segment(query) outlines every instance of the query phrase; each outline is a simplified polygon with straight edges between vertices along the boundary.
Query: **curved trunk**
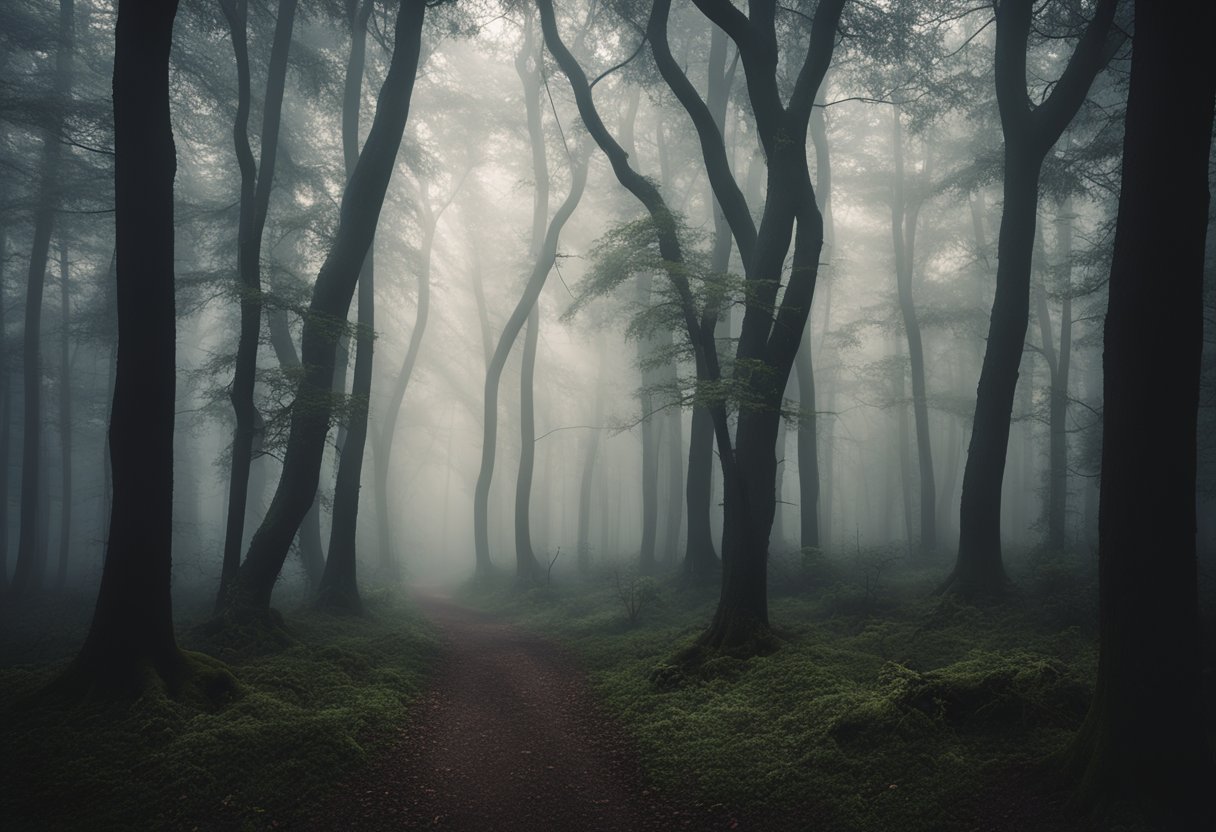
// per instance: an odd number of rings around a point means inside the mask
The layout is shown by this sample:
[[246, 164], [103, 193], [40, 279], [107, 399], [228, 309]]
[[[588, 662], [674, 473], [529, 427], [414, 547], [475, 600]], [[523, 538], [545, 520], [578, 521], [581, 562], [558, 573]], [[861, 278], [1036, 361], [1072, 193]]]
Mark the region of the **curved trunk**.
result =
[[[561, 231], [580, 201], [586, 183], [587, 167], [586, 158], [572, 159], [572, 177], [571, 190], [549, 224], [539, 255], [527, 282], [524, 292], [505, 325], [488, 367], [484, 390], [483, 440], [481, 464], [474, 493], [474, 523], [476, 566], [478, 575], [486, 576], [492, 568], [490, 554], [488, 524], [488, 505], [496, 452], [498, 396], [502, 373], [514, 342], [536, 303], [546, 279], [556, 260], [558, 239]], [[522, 561], [517, 550], [517, 572], [522, 577], [540, 572], [534, 558], [530, 565]]]
[[238, 242], [238, 288], [240, 300], [240, 325], [235, 368], [230, 394], [235, 416], [223, 563], [217, 605], [238, 571], [245, 530], [251, 465], [261, 421], [254, 402], [257, 355], [260, 338], [262, 313], [260, 256], [274, 173], [290, 45], [297, 0], [280, 0], [268, 71], [261, 137], [260, 169], [254, 162], [248, 134], [251, 88], [247, 36], [247, 0], [223, 0], [220, 4], [229, 25], [238, 71], [238, 110], [232, 133], [241, 174], [241, 188]]
[[1030, 279], [1041, 166], [1044, 158], [1082, 105], [1094, 78], [1114, 51], [1107, 40], [1116, 7], [1115, 0], [1101, 0], [1059, 79], [1046, 98], [1031, 112], [1026, 89], [1026, 47], [1032, 24], [1033, 4], [1026, 0], [1002, 3], [996, 12], [995, 84], [1004, 137], [1004, 199], [998, 243], [996, 284], [987, 343], [980, 374], [973, 428], [964, 470], [960, 510], [959, 552], [954, 570], [942, 588], [965, 596], [1002, 595], [1006, 582], [1001, 555], [1001, 493], [1018, 371], [1028, 322]]
[[23, 429], [22, 478], [18, 548], [11, 590], [19, 595], [37, 587], [37, 575], [48, 554], [38, 548], [39, 496], [43, 490], [41, 465], [42, 391], [41, 317], [49, 248], [59, 201], [59, 173], [63, 152], [62, 133], [73, 81], [74, 47], [74, 0], [60, 0], [58, 40], [53, 92], [61, 106], [51, 108], [50, 120], [43, 132], [40, 176], [33, 218], [34, 225], [26, 292], [23, 341]]
[[391, 516], [388, 497], [388, 479], [392, 448], [403, 402], [415, 366], [429, 318], [430, 276], [431, 255], [438, 216], [424, 227], [420, 253], [420, 269], [418, 277], [418, 296], [415, 321], [404, 359], [388, 402], [377, 451], [374, 455], [375, 492], [381, 568], [390, 580], [400, 576], [400, 563], [393, 551]]
[[420, 51], [421, 30], [426, 6], [425, 0], [402, 0], [397, 21], [393, 52], [368, 137], [343, 194], [338, 232], [317, 278], [301, 339], [301, 373], [295, 399], [311, 406], [293, 408], [282, 473], [273, 501], [225, 600], [225, 612], [262, 617], [268, 612], [273, 588], [299, 526], [315, 499], [333, 405], [330, 399], [336, 353], [335, 322], [345, 321], [362, 266], [370, 249], [408, 115]]
[[531, 534], [530, 511], [535, 455], [534, 377], [540, 318], [538, 303], [534, 303], [528, 316], [521, 364], [520, 397], [520, 436], [521, 442], [520, 461], [516, 484], [514, 520], [517, 572], [517, 579], [524, 582], [532, 581], [539, 575], [540, 567], [533, 549]]
[[[362, 611], [356, 576], [356, 554], [359, 496], [371, 398], [374, 351], [374, 238], [360, 270], [358, 281], [358, 308], [355, 367], [346, 433], [340, 442], [328, 555], [318, 587], [318, 603], [321, 607], [357, 613]], [[350, 18], [352, 42], [347, 66], [342, 115], [342, 133], [345, 165], [348, 178], [353, 175], [359, 153], [359, 121], [366, 40], [366, 24], [372, 8], [372, 0], [367, 0]], [[344, 391], [345, 379], [342, 371], [340, 383], [337, 379]]]

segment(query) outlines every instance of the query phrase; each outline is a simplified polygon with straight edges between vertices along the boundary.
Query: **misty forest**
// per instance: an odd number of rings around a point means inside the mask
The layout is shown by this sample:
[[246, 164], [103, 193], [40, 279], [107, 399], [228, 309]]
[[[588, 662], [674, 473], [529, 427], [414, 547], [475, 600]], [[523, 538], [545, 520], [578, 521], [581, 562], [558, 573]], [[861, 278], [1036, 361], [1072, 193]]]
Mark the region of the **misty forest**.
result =
[[1216, 220], [1209, 210], [1216, 75], [1216, 3], [1088, 0], [0, 0], [0, 825], [17, 830], [451, 830], [455, 832], [1201, 830], [1216, 817]]

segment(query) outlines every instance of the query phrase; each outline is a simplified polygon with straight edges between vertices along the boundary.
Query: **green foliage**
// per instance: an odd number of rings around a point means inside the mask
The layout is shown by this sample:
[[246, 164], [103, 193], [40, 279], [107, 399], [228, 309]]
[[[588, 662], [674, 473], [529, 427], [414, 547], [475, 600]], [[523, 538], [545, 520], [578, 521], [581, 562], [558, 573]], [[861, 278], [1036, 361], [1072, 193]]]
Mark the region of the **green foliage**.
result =
[[172, 700], [156, 689], [129, 705], [83, 705], [69, 711], [37, 707], [16, 714], [13, 704], [39, 689], [58, 668], [19, 666], [0, 671], [1, 742], [5, 748], [0, 815], [28, 828], [85, 829], [200, 828], [262, 829], [303, 816], [389, 737], [420, 690], [436, 649], [432, 634], [414, 612], [388, 598], [372, 598], [369, 604], [375, 617], [354, 620], [307, 612], [289, 619], [294, 643], [279, 651], [252, 657], [225, 656], [239, 684], [238, 697], [216, 710], [198, 702]]

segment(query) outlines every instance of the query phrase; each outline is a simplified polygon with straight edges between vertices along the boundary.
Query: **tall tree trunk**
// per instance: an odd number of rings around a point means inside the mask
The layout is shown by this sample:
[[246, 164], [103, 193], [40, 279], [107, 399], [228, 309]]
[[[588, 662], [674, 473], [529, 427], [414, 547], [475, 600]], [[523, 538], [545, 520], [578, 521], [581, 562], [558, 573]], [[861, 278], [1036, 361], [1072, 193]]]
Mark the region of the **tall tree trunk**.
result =
[[[662, 446], [665, 450], [666, 462], [666, 509], [664, 515], [664, 541], [662, 549], [662, 556], [665, 563], [675, 563], [677, 559], [684, 516], [684, 454], [682, 409], [673, 403], [669, 408], [663, 423]], [[669, 381], [675, 394], [675, 368], [674, 363], [669, 369]]]
[[607, 350], [601, 339], [597, 346], [599, 357], [594, 394], [593, 421], [586, 440], [580, 487], [578, 524], [577, 565], [580, 572], [588, 572], [591, 562], [590, 531], [591, 518], [592, 490], [595, 478], [596, 464], [602, 432], [601, 426], [604, 416], [604, 390]]
[[173, 443], [176, 375], [175, 335], [173, 183], [176, 162], [169, 107], [169, 56], [177, 4], [171, 0], [120, 0], [117, 16], [113, 87], [118, 338], [117, 374], [109, 431], [114, 482], [114, 501], [101, 584], [90, 630], [81, 652], [57, 684], [71, 691], [131, 696], [149, 683], [149, 669], [175, 694], [193, 671], [175, 642], [170, 591], [173, 499]]
[[[937, 546], [936, 517], [936, 487], [932, 458], [924, 352], [920, 326], [912, 294], [912, 286], [915, 267], [915, 237], [923, 194], [908, 195], [904, 167], [904, 148], [901, 107], [897, 104], [893, 109], [893, 138], [894, 182], [892, 204], [892, 228], [895, 256], [898, 301], [907, 342], [919, 473], [919, 541], [910, 536], [907, 542], [911, 552], [922, 559], [934, 552]], [[901, 454], [907, 446], [901, 435]]]
[[[298, 551], [310, 590], [316, 591], [319, 586], [325, 565], [325, 557], [320, 524], [320, 503], [318, 494], [301, 524], [296, 540]], [[285, 311], [271, 308], [267, 312], [267, 321], [272, 347], [283, 371], [289, 373], [299, 370], [300, 360], [291, 335]]]
[[1040, 285], [1036, 293], [1037, 309], [1043, 353], [1049, 370], [1050, 383], [1049, 404], [1049, 462], [1047, 508], [1047, 545], [1054, 550], [1062, 550], [1067, 544], [1067, 520], [1068, 464], [1067, 441], [1068, 381], [1071, 359], [1072, 318], [1071, 301], [1071, 246], [1073, 213], [1071, 199], [1060, 202], [1057, 217], [1057, 261], [1051, 270], [1055, 278], [1055, 290], [1061, 297], [1061, 311], [1059, 347], [1056, 351], [1046, 287]]
[[[656, 425], [653, 415], [655, 408], [652, 390], [653, 372], [649, 367], [653, 350], [651, 335], [643, 335], [638, 339], [637, 358], [641, 374], [640, 379], [639, 406], [641, 463], [640, 467], [641, 539], [638, 567], [643, 574], [653, 574], [656, 570], [656, 546], [658, 515], [658, 447]], [[644, 272], [637, 279], [637, 301], [641, 309], [649, 306], [653, 276]]]
[[1216, 816], [1211, 803], [1212, 762], [1204, 720], [1196, 551], [1197, 420], [1203, 343], [1203, 273], [1209, 201], [1208, 179], [1216, 77], [1216, 59], [1209, 43], [1216, 17], [1212, 6], [1192, 7], [1137, 1], [1121, 186], [1104, 333], [1103, 368], [1104, 392], [1099, 545], [1100, 653], [1096, 694], [1074, 750], [1083, 800], [1094, 805], [1123, 800], [1150, 814], [1154, 829], [1209, 829]]
[[995, 67], [997, 96], [1004, 136], [1004, 199], [999, 237], [996, 285], [986, 349], [980, 374], [972, 433], [964, 471], [960, 511], [959, 549], [955, 568], [941, 589], [969, 597], [1003, 595], [1006, 583], [1001, 553], [1001, 497], [1013, 402], [1028, 321], [1030, 283], [1040, 174], [1043, 160], [1080, 107], [1097, 72], [1105, 65], [1111, 52], [1107, 41], [1116, 4], [1114, 0], [1101, 0], [1059, 80], [1045, 100], [1032, 111], [1026, 91], [1026, 51], [1034, 7], [1031, 0], [1011, 0], [998, 6]]
[[235, 417], [223, 562], [217, 605], [221, 604], [229, 586], [238, 572], [245, 532], [250, 472], [257, 433], [262, 422], [254, 401], [255, 377], [262, 316], [261, 248], [274, 174], [289, 52], [297, 0], [280, 0], [267, 77], [261, 134], [260, 165], [254, 161], [249, 138], [249, 114], [251, 106], [250, 64], [247, 44], [248, 0], [221, 0], [220, 4], [229, 26], [238, 73], [238, 107], [233, 129], [234, 144], [241, 175], [239, 228], [238, 233], [238, 288], [240, 300], [240, 326], [234, 375], [229, 394]]
[[42, 391], [41, 320], [43, 298], [50, 243], [60, 197], [59, 171], [61, 166], [65, 117], [70, 105], [74, 66], [74, 0], [60, 0], [56, 59], [53, 86], [54, 101], [48, 123], [43, 132], [40, 173], [33, 220], [34, 227], [27, 284], [23, 341], [23, 440], [19, 538], [16, 564], [10, 589], [15, 594], [23, 596], [36, 586], [34, 581], [40, 557], [44, 562], [47, 553], [37, 549], [37, 527], [42, 489], [40, 463], [42, 440], [41, 395]]
[[66, 243], [61, 237], [59, 244], [61, 322], [60, 327], [59, 416], [61, 460], [61, 502], [58, 568], [55, 587], [60, 591], [65, 588], [71, 543], [73, 492], [72, 465], [72, 395], [70, 349], [71, 308], [70, 303], [68, 252]]
[[[484, 391], [483, 438], [481, 465], [474, 493], [474, 520], [475, 548], [478, 575], [486, 576], [492, 567], [489, 551], [488, 520], [488, 504], [496, 451], [498, 395], [502, 374], [511, 349], [539, 296], [546, 279], [556, 260], [559, 234], [580, 201], [586, 183], [587, 163], [585, 157], [572, 158], [572, 179], [570, 191], [550, 222], [539, 254], [521, 297], [505, 325], [488, 367]], [[517, 575], [530, 579], [540, 569], [533, 559], [532, 565], [520, 562], [517, 550]]]
[[[388, 494], [391, 453], [404, 398], [415, 367], [429, 318], [430, 280], [431, 258], [438, 216], [434, 215], [431, 221], [424, 222], [420, 249], [417, 305], [414, 325], [403, 362], [387, 404], [377, 451], [374, 455], [375, 494], [381, 570], [391, 581], [400, 575], [400, 560], [394, 551], [392, 518]], [[419, 205], [426, 205], [424, 212], [429, 213], [427, 190], [422, 188]]]
[[[724, 403], [713, 403], [714, 425], [724, 477], [723, 581], [718, 610], [710, 627], [699, 640], [700, 646], [756, 652], [769, 643], [766, 579], [768, 541], [773, 521], [776, 463], [774, 452], [782, 396], [806, 322], [815, 285], [823, 228], [810, 180], [805, 151], [807, 123], [816, 93], [830, 58], [841, 4], [834, 1], [820, 4], [815, 16], [808, 54], [789, 105], [783, 105], [768, 44], [775, 40], [773, 17], [758, 9], [754, 22], [733, 6], [697, 1], [698, 7], [731, 36], [742, 55], [760, 136], [767, 154], [769, 181], [764, 215], [758, 231], [730, 169], [723, 141], [708, 109], [671, 55], [666, 36], [669, 3], [656, 2], [646, 30], [658, 68], [696, 125], [711, 182], [744, 258], [749, 288], [736, 365], [737, 381], [746, 386], [749, 405], [741, 410], [733, 443]], [[686, 278], [681, 274], [682, 249], [670, 221], [670, 211], [655, 187], [630, 166], [627, 152], [609, 135], [594, 105], [585, 75], [559, 37], [551, 0], [538, 0], [547, 44], [570, 81], [583, 123], [611, 163], [618, 180], [643, 203], [655, 224], [661, 254], [665, 262], [697, 360], [699, 380], [717, 382], [720, 377], [715, 344], [700, 323]], [[777, 295], [791, 241], [794, 247], [792, 271], [779, 305]]]
[[[685, 577], [695, 583], [705, 583], [713, 579], [720, 565], [714, 545], [711, 518], [713, 482], [714, 429], [712, 413], [704, 403], [694, 404], [691, 421], [686, 489], [688, 517], [684, 569]], [[734, 81], [735, 63], [727, 69], [728, 38], [720, 28], [712, 27], [709, 63], [707, 107], [719, 132], [724, 132], [730, 93]], [[714, 276], [725, 276], [729, 269], [733, 240], [730, 227], [711, 187], [714, 234], [710, 257], [710, 270]], [[712, 339], [720, 314], [722, 303], [711, 298], [706, 302], [701, 319], [701, 327]], [[705, 375], [705, 366], [700, 366], [697, 373], [699, 378]]]
[[[821, 259], [828, 270], [826, 277], [832, 277], [831, 264], [834, 242], [834, 227], [831, 196], [832, 176], [830, 148], [828, 140], [824, 101], [829, 79], [825, 75], [809, 120], [809, 131], [815, 152], [815, 191], [824, 224], [824, 244]], [[829, 365], [830, 371], [826, 380], [827, 395], [825, 405], [829, 418], [822, 421], [817, 416], [813, 428], [822, 449], [823, 462], [819, 467], [820, 491], [818, 497], [818, 546], [826, 548], [832, 543], [832, 528], [834, 443], [835, 407], [837, 375], [833, 365]], [[831, 298], [832, 282], [829, 278], [821, 289], [823, 320], [818, 349], [821, 359], [828, 354], [827, 341], [831, 323]]]
[[808, 319], [804, 344], [795, 359], [795, 367], [799, 396], [799, 415], [797, 437], [797, 453], [799, 465], [800, 545], [801, 549], [820, 548], [819, 506], [820, 473], [816, 443], [817, 427], [817, 416], [815, 398], [815, 380], [810, 348], [811, 333]]
[[520, 375], [520, 462], [516, 482], [514, 516], [514, 530], [518, 579], [527, 582], [535, 579], [539, 573], [539, 565], [533, 547], [530, 516], [531, 498], [535, 460], [535, 427], [534, 378], [540, 319], [539, 303], [534, 303], [527, 319]]
[[5, 291], [5, 275], [8, 262], [8, 242], [7, 233], [0, 233], [0, 591], [6, 591], [9, 585], [8, 564], [9, 534], [9, 460], [11, 429], [11, 396], [9, 378], [9, 355], [7, 347], [7, 303]]
[[379, 96], [375, 116], [357, 164], [343, 192], [338, 232], [317, 278], [301, 338], [301, 374], [295, 400], [309, 405], [293, 408], [282, 473], [275, 496], [226, 599], [225, 611], [239, 618], [251, 615], [263, 620], [269, 610], [272, 590], [300, 524], [315, 499], [333, 405], [330, 399], [336, 353], [335, 322], [345, 321], [363, 263], [370, 249], [406, 122], [419, 60], [421, 31], [426, 5], [425, 0], [402, 0], [397, 20], [393, 53]]
[[[356, 548], [360, 486], [370, 407], [375, 334], [374, 237], [360, 269], [358, 280], [358, 303], [355, 366], [345, 440], [341, 446], [335, 485], [330, 540], [324, 569], [318, 589], [318, 605], [324, 608], [359, 614], [363, 606], [358, 592]], [[347, 69], [343, 103], [342, 133], [345, 166], [348, 179], [353, 175], [359, 156], [359, 115], [366, 48], [366, 26], [373, 4], [370, 0], [365, 0], [358, 8], [352, 1], [347, 8], [352, 40]]]

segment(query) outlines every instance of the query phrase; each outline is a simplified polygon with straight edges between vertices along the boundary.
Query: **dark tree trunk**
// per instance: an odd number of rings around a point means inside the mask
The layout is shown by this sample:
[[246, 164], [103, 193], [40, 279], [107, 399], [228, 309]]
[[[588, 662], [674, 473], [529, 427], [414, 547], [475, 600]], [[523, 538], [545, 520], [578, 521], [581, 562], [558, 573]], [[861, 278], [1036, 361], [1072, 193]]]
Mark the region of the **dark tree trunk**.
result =
[[[504, 327], [488, 367], [484, 391], [483, 438], [481, 465], [474, 493], [474, 524], [476, 561], [478, 574], [484, 577], [492, 570], [488, 530], [488, 504], [496, 452], [498, 395], [502, 374], [511, 349], [538, 299], [547, 277], [556, 260], [559, 235], [580, 201], [586, 183], [587, 165], [585, 158], [574, 158], [572, 162], [571, 190], [549, 224], [537, 258], [522, 295]], [[522, 580], [531, 580], [540, 573], [539, 565], [533, 557], [531, 564], [526, 562], [517, 546], [517, 575]]]
[[225, 610], [239, 617], [250, 613], [259, 618], [268, 613], [273, 588], [301, 522], [315, 499], [333, 405], [330, 397], [336, 352], [336, 323], [345, 321], [364, 260], [371, 245], [405, 126], [418, 65], [422, 24], [426, 6], [425, 0], [402, 0], [398, 14], [394, 47], [368, 137], [343, 194], [337, 235], [317, 278], [301, 338], [301, 376], [298, 383], [281, 477], [273, 501], [225, 600]]
[[19, 596], [35, 588], [40, 559], [44, 566], [47, 553], [38, 549], [39, 495], [44, 491], [40, 463], [42, 440], [42, 387], [41, 314], [50, 243], [60, 196], [59, 174], [64, 144], [62, 134], [73, 81], [74, 45], [74, 0], [60, 0], [58, 39], [53, 92], [55, 101], [48, 125], [43, 131], [40, 174], [33, 220], [34, 227], [25, 301], [25, 319], [23, 339], [23, 442], [19, 532], [17, 557], [10, 590]]
[[1135, 3], [1135, 23], [1120, 196], [1104, 333], [1104, 406], [1099, 533], [1100, 656], [1096, 694], [1074, 750], [1083, 800], [1094, 805], [1123, 800], [1152, 815], [1154, 829], [1210, 829], [1214, 814], [1211, 802], [1212, 763], [1204, 723], [1196, 550], [1197, 415], [1203, 342], [1203, 270], [1209, 199], [1208, 181], [1216, 71], [1209, 35], [1216, 27], [1214, 8], [1144, 2]]
[[[748, 18], [731, 4], [706, 1], [696, 5], [735, 41], [744, 63], [759, 133], [767, 153], [769, 184], [763, 219], [758, 232], [729, 166], [723, 141], [712, 115], [669, 52], [666, 35], [669, 3], [655, 3], [646, 30], [657, 66], [696, 126], [709, 177], [747, 266], [748, 302], [739, 344], [736, 380], [748, 387], [749, 405], [740, 412], [734, 442], [730, 437], [724, 402], [713, 403], [713, 421], [724, 473], [723, 585], [718, 613], [699, 643], [710, 648], [727, 647], [755, 653], [769, 643], [765, 578], [769, 537], [774, 513], [776, 462], [774, 452], [782, 394], [804, 331], [814, 289], [823, 228], [810, 180], [805, 151], [807, 124], [816, 93], [830, 59], [841, 4], [833, 0], [817, 8], [807, 57], [788, 105], [783, 105], [776, 77], [775, 4], [765, 3]], [[559, 37], [551, 0], [538, 0], [547, 44], [570, 81], [583, 122], [609, 160], [619, 181], [641, 201], [654, 221], [663, 260], [674, 265], [668, 271], [703, 381], [720, 379], [715, 343], [699, 319], [686, 278], [680, 272], [683, 256], [667, 205], [655, 187], [629, 165], [627, 152], [609, 135], [594, 105], [585, 75]], [[777, 296], [791, 239], [795, 245], [791, 275], [779, 304]]]
[[[321, 532], [319, 499], [315, 497], [297, 533], [296, 543], [309, 588], [314, 591], [319, 587], [325, 564], [325, 557]], [[289, 372], [298, 370], [300, 363], [290, 331], [285, 311], [281, 309], [270, 309], [267, 313], [267, 322], [272, 346], [282, 369]]]
[[8, 565], [9, 531], [8, 519], [9, 513], [9, 460], [11, 429], [11, 398], [9, 378], [9, 356], [7, 346], [7, 302], [4, 290], [4, 277], [8, 260], [7, 233], [0, 236], [0, 591], [6, 591], [9, 585]]
[[[327, 557], [318, 590], [318, 605], [324, 608], [359, 614], [363, 606], [358, 592], [356, 555], [359, 497], [371, 399], [375, 333], [374, 239], [364, 259], [358, 278], [358, 307], [355, 362], [346, 436], [341, 448], [335, 485], [330, 540]], [[359, 154], [359, 114], [366, 48], [366, 25], [373, 3], [369, 0], [364, 0], [362, 6], [348, 5], [352, 43], [348, 61], [344, 93], [342, 129], [345, 166], [348, 178], [353, 175]]]
[[[664, 562], [671, 564], [676, 562], [684, 516], [684, 459], [682, 411], [678, 404], [671, 404], [664, 419], [661, 443], [666, 455], [665, 477], [666, 489], [663, 543], [661, 553]], [[669, 368], [669, 383], [675, 396], [676, 376], [674, 363]]]
[[71, 542], [73, 494], [72, 461], [72, 396], [70, 346], [71, 309], [70, 302], [68, 251], [66, 243], [60, 238], [59, 249], [61, 319], [60, 323], [59, 416], [61, 479], [61, 501], [58, 568], [55, 585], [57, 590], [62, 591], [66, 585]]
[[223, 563], [217, 605], [221, 603], [240, 566], [240, 556], [245, 534], [250, 475], [255, 445], [262, 421], [253, 401], [262, 316], [261, 248], [274, 174], [289, 52], [297, 0], [280, 0], [267, 78], [261, 135], [260, 165], [253, 160], [248, 127], [251, 98], [250, 64], [247, 41], [247, 0], [221, 0], [220, 4], [229, 26], [238, 73], [238, 107], [233, 129], [234, 144], [241, 175], [238, 239], [238, 288], [240, 300], [240, 322], [235, 371], [229, 395], [235, 414]]
[[113, 83], [118, 342], [117, 374], [109, 430], [114, 486], [113, 509], [100, 590], [89, 633], [82, 650], [59, 683], [70, 690], [130, 696], [148, 684], [149, 669], [159, 676], [174, 694], [191, 673], [191, 666], [175, 644], [170, 593], [173, 495], [173, 442], [175, 399], [175, 334], [173, 185], [176, 163], [169, 104], [169, 55], [177, 3], [170, 0], [121, 0], [118, 9]]
[[1093, 80], [1110, 56], [1107, 38], [1116, 5], [1114, 0], [1102, 0], [1052, 93], [1032, 112], [1026, 92], [1026, 50], [1033, 10], [1031, 0], [1011, 0], [998, 6], [995, 67], [997, 95], [1004, 135], [1004, 199], [998, 245], [996, 286], [987, 341], [978, 387], [972, 433], [963, 476], [960, 516], [959, 549], [955, 569], [941, 588], [967, 597], [1003, 595], [1006, 583], [1001, 554], [1001, 496], [1013, 403], [1029, 313], [1029, 296], [1040, 173], [1043, 160], [1080, 107]]
[[[696, 403], [692, 410], [686, 483], [687, 531], [684, 564], [684, 575], [694, 583], [708, 583], [716, 576], [720, 563], [713, 542], [711, 515], [713, 483], [714, 425], [709, 408], [704, 403]], [[728, 39], [721, 29], [713, 26], [709, 58], [706, 106], [720, 134], [724, 131], [730, 93], [734, 81], [735, 65], [727, 68]], [[728, 272], [733, 241], [730, 227], [711, 187], [714, 227], [714, 235], [709, 264], [712, 275], [724, 275]], [[711, 296], [706, 302], [701, 318], [701, 328], [712, 339], [722, 307], [720, 301]], [[702, 365], [697, 372], [698, 377], [704, 377], [706, 369]]]

